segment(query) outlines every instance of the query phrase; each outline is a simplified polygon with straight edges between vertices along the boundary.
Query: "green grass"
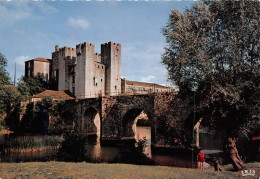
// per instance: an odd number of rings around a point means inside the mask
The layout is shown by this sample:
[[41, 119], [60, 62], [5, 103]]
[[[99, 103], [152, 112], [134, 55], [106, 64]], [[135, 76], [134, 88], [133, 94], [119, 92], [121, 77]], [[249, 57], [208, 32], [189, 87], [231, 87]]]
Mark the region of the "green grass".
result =
[[5, 147], [5, 152], [19, 152], [39, 150], [50, 148], [52, 148], [54, 149], [59, 147], [60, 145], [61, 140], [62, 140], [60, 136], [49, 136], [45, 135], [47, 136], [26, 136], [11, 138], [6, 142]]
[[[121, 164], [91, 164], [83, 162], [79, 163], [53, 162], [32, 162], [28, 163], [0, 163], [0, 178], [100, 178], [125, 179], [123, 178], [129, 179], [134, 178], [132, 179], [167, 178], [196, 179], [196, 178], [200, 179], [231, 178], [251, 178], [249, 177], [243, 177], [240, 172], [234, 172], [228, 171], [216, 172], [212, 169], [200, 170], [195, 169], [179, 168], [170, 167], [162, 166], [145, 166], [141, 165]], [[246, 165], [248, 169], [255, 170], [256, 173], [254, 178], [259, 178], [260, 174], [260, 163], [251, 163]], [[227, 168], [231, 166], [232, 165], [228, 165]], [[222, 167], [226, 169], [226, 166]]]

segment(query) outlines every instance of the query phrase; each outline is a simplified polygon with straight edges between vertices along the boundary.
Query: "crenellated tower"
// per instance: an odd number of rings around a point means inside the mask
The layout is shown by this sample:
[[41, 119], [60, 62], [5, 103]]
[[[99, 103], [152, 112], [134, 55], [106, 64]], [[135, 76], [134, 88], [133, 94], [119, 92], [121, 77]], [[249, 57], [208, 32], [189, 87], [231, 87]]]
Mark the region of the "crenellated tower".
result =
[[121, 94], [121, 44], [110, 42], [106, 43], [101, 45], [101, 63], [105, 65], [106, 68], [105, 73], [105, 95], [108, 95], [112, 96]]
[[61, 91], [68, 90], [75, 95], [78, 99], [91, 98], [95, 98], [100, 96], [111, 95], [109, 96], [118, 95], [121, 93], [121, 45], [116, 43], [109, 42], [101, 45], [101, 54], [95, 52], [95, 45], [90, 43], [85, 42], [77, 45], [76, 44], [76, 48], [65, 47], [61, 48], [55, 45], [55, 52], [52, 53], [52, 83], [53, 89]]
[[78, 44], [76, 47], [76, 65], [75, 72], [76, 70], [75, 87], [75, 94], [77, 98], [94, 98], [99, 96], [103, 96], [105, 91], [104, 89], [105, 87], [105, 67], [101, 62], [101, 56], [98, 54], [94, 52], [95, 46], [94, 44], [88, 43], [84, 43]]
[[59, 48], [56, 44], [55, 48], [55, 52], [52, 53], [52, 79], [52, 88], [59, 91], [69, 90], [69, 91], [73, 92], [73, 85], [71, 84], [73, 80], [73, 73], [69, 73], [74, 70], [73, 69], [75, 65], [76, 50], [75, 48], [67, 47]]

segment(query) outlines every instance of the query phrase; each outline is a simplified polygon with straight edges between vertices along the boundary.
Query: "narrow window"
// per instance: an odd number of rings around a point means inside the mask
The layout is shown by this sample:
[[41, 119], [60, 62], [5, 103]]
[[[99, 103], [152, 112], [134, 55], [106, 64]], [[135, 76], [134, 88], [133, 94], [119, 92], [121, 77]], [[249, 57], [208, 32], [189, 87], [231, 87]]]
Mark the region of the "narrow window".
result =
[[75, 87], [72, 87], [73, 94], [75, 95]]

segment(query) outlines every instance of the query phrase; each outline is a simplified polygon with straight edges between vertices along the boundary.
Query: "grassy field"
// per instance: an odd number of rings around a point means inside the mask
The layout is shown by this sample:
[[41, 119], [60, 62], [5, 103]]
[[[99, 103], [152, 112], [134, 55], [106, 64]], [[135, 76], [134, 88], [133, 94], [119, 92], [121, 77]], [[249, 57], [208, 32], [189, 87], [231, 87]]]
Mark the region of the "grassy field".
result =
[[[0, 179], [13, 178], [56, 178], [98, 178], [125, 179], [141, 179], [154, 178], [158, 179], [163, 178], [178, 178], [189, 179], [196, 178], [200, 179], [221, 178], [260, 178], [260, 163], [250, 163], [246, 165], [248, 169], [255, 170], [255, 177], [243, 177], [240, 172], [224, 171], [220, 172], [216, 172], [211, 169], [202, 170], [194, 169], [181, 168], [177, 168], [162, 166], [150, 166], [123, 164], [101, 164], [79, 163], [51, 162], [32, 162], [28, 163], [0, 163]], [[226, 170], [229, 170], [233, 167], [230, 165], [222, 167]]]

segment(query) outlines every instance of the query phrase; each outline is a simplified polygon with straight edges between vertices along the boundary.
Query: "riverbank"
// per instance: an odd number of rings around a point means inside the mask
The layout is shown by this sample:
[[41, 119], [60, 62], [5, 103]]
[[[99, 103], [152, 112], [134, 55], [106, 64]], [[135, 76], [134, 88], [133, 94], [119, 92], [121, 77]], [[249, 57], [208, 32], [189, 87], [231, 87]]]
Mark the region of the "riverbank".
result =
[[[227, 165], [222, 167], [223, 169], [229, 171], [215, 172], [212, 168], [204, 170], [181, 168], [170, 167], [162, 166], [145, 166], [141, 165], [119, 164], [94, 164], [82, 162], [82, 163], [51, 162], [50, 162], [30, 162], [26, 163], [0, 163], [0, 178], [6, 179], [7, 178], [110, 178], [117, 179], [132, 178], [136, 179], [153, 178], [181, 178], [188, 179], [197, 178], [202, 179], [207, 178], [244, 178], [240, 172], [233, 172], [229, 170], [233, 167], [231, 165]], [[260, 174], [260, 162], [256, 163], [249, 163], [246, 165], [248, 170], [255, 170], [255, 178], [259, 178]]]
[[4, 152], [7, 153], [21, 153], [38, 152], [46, 150], [57, 150], [60, 146], [62, 139], [60, 136], [50, 136], [44, 135], [46, 136], [21, 136], [13, 138], [8, 139], [5, 143], [4, 146]]
[[8, 130], [1, 130], [0, 132], [0, 136], [1, 135], [11, 134], [15, 132]]

